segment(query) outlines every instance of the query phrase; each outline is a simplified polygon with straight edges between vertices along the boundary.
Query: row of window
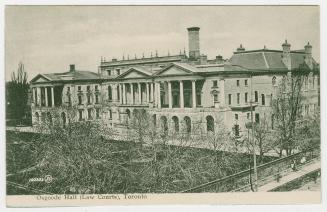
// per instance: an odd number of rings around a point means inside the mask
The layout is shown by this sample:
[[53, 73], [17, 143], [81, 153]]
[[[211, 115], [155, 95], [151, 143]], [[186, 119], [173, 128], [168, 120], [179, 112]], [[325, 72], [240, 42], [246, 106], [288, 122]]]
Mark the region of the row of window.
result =
[[[83, 104], [83, 97], [82, 95], [78, 95], [78, 104], [81, 105]], [[92, 96], [90, 95], [85, 96], [87, 97], [87, 104], [92, 104]], [[95, 94], [95, 104], [99, 104], [99, 94]], [[71, 101], [70, 99], [69, 101]], [[71, 105], [71, 102], [70, 103]]]
[[108, 76], [110, 76], [114, 75], [119, 76], [120, 74], [120, 69], [113, 70], [109, 69], [107, 70], [106, 71]]
[[[94, 109], [93, 108], [89, 108], [88, 110], [87, 108], [87, 118], [88, 120], [92, 120], [93, 118], [93, 113]], [[80, 121], [84, 120], [83, 113], [84, 110], [82, 109], [80, 109], [78, 110], [79, 114], [79, 121]], [[100, 110], [99, 108], [95, 108], [95, 118], [98, 119], [100, 118]]]
[[[213, 83], [212, 87], [217, 88], [218, 88], [218, 81], [216, 80], [211, 81], [213, 82]], [[248, 86], [248, 79], [245, 79], [244, 82], [244, 86]], [[240, 80], [236, 80], [236, 86], [239, 87], [240, 85]]]
[[[265, 94], [261, 94], [261, 105], [266, 105], [266, 99]], [[254, 94], [254, 102], [258, 102], [259, 96], [258, 97], [258, 93], [256, 90]], [[244, 95], [244, 102], [247, 103], [248, 103], [249, 99], [248, 98], [248, 92], [245, 92]], [[239, 104], [240, 104], [240, 98], [241, 94], [239, 93], [237, 93], [236, 96], [236, 103]], [[232, 94], [228, 94], [228, 104], [231, 105], [232, 103]]]

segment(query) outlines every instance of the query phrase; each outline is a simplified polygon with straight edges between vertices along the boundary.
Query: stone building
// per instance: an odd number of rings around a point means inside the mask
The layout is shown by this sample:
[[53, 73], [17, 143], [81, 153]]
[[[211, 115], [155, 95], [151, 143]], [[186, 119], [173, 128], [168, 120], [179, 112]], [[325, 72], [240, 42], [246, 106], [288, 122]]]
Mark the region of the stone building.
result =
[[222, 125], [233, 131], [236, 136], [240, 136], [246, 131], [245, 124], [250, 121], [251, 104], [252, 105], [254, 120], [259, 123], [263, 117], [269, 120], [270, 125], [273, 129], [274, 118], [271, 109], [271, 103], [280, 80], [292, 70], [303, 67], [311, 72], [305, 82], [304, 93], [306, 97], [303, 111], [307, 114], [312, 113], [319, 107], [319, 66], [312, 57], [312, 46], [308, 43], [303, 50], [291, 50], [291, 46], [286, 40], [282, 45], [281, 50], [271, 50], [266, 48], [255, 50], [247, 50], [241, 45], [236, 50], [230, 59], [226, 60], [219, 56], [211, 60], [205, 55], [200, 53], [199, 27], [192, 27], [188, 29], [189, 45], [189, 53], [181, 52], [177, 55], [160, 56], [156, 53], [147, 58], [125, 58], [121, 60], [113, 59], [109, 61], [101, 60], [97, 73], [77, 70], [74, 65], [70, 65], [69, 72], [49, 74], [40, 74], [30, 81], [33, 95], [32, 112], [34, 125], [50, 122], [56, 117], [63, 125], [70, 121], [102, 120], [108, 127], [116, 129], [120, 132], [126, 130], [126, 123], [133, 117], [133, 112], [142, 109], [147, 110], [152, 117], [152, 121], [163, 131], [178, 133], [197, 133], [218, 130]]

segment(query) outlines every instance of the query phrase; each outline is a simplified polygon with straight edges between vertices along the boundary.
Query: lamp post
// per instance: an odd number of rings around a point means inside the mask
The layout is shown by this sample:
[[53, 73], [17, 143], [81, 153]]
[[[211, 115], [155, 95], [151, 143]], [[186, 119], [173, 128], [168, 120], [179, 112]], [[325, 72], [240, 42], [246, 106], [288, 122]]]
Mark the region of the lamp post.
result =
[[251, 137], [253, 148], [253, 161], [254, 179], [254, 191], [256, 192], [258, 189], [257, 181], [258, 181], [257, 167], [256, 160], [255, 142], [254, 135], [255, 123], [253, 121], [253, 116], [252, 93], [252, 73], [251, 75], [250, 93], [251, 98], [250, 101], [251, 122], [246, 123], [246, 127], [248, 130], [248, 138], [249, 136], [249, 129], [251, 129]]

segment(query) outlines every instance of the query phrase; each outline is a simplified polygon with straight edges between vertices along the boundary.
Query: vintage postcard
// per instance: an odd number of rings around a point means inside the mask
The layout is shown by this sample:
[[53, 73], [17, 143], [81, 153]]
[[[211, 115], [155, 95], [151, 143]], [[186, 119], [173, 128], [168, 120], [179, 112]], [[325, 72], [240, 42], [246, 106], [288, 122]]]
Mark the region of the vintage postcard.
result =
[[87, 206], [102, 205], [199, 204], [314, 204], [321, 203], [320, 97], [320, 6], [199, 6], [158, 6], [127, 6], [109, 5], [85, 6], [5, 5], [6, 170], [6, 193], [7, 207]]

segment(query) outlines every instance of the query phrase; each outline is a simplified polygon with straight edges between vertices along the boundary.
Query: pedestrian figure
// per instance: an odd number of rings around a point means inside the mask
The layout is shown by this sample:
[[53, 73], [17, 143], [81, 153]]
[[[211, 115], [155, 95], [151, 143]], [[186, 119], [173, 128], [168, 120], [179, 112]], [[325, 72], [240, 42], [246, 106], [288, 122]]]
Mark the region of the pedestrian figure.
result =
[[296, 162], [297, 161], [293, 160], [291, 166], [292, 170], [295, 171], [296, 171]]

